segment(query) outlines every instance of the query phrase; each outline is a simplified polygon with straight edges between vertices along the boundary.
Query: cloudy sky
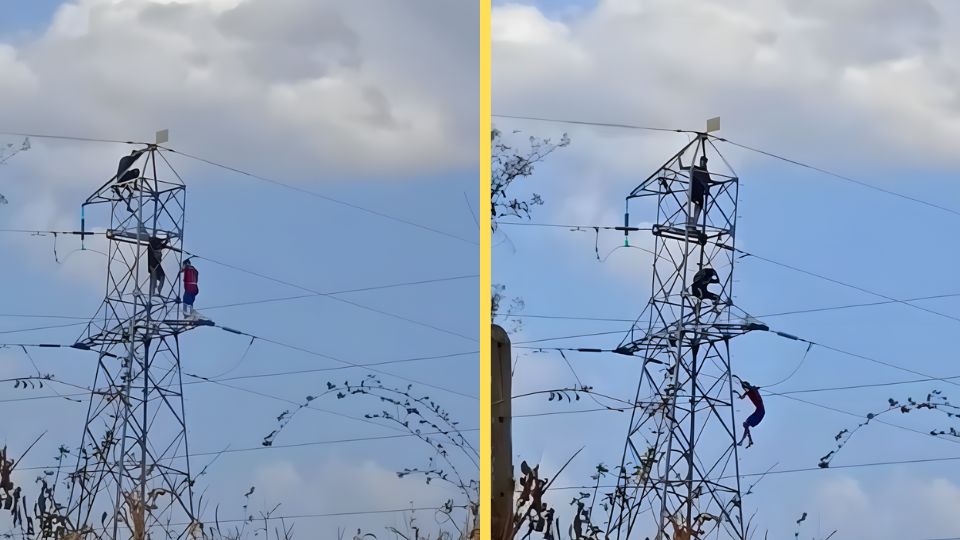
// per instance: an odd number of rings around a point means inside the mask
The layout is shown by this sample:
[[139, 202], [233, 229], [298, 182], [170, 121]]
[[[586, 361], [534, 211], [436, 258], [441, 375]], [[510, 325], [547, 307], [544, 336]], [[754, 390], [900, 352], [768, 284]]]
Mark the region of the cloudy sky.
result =
[[[852, 0], [844, 2], [765, 1], [568, 0], [493, 3], [493, 113], [700, 130], [708, 117], [722, 116], [722, 137], [830, 169], [880, 188], [960, 210], [956, 138], [960, 131], [958, 6], [949, 2]], [[745, 509], [772, 538], [792, 537], [800, 514], [809, 513], [800, 537], [871, 538], [894, 540], [960, 536], [954, 515], [960, 495], [960, 476], [951, 461], [845, 468], [840, 465], [960, 456], [957, 440], [924, 434], [952, 426], [943, 414], [898, 415], [860, 431], [836, 458], [831, 469], [792, 473], [776, 472], [813, 467], [834, 445], [833, 435], [886, 405], [887, 399], [924, 398], [933, 388], [955, 397], [955, 380], [809, 393], [767, 397], [767, 417], [755, 431], [756, 445], [740, 454], [740, 471], [753, 474], [773, 469], [744, 501]], [[960, 261], [951, 243], [958, 215], [726, 145], [719, 146], [741, 177], [737, 246], [765, 257], [897, 299], [960, 293], [951, 274]], [[523, 319], [523, 330], [511, 337], [517, 346], [514, 394], [577, 383], [557, 352], [538, 353], [520, 346], [615, 347], [649, 298], [651, 258], [640, 250], [616, 250], [623, 233], [601, 233], [596, 247], [604, 263], [596, 259], [594, 233], [554, 228], [504, 226], [494, 239], [494, 280], [526, 300], [525, 315], [615, 320]], [[534, 223], [616, 225], [622, 221], [623, 197], [689, 139], [685, 135], [496, 118], [493, 123], [522, 146], [527, 135], [557, 138], [568, 131], [573, 144], [547, 158], [521, 192], [539, 192], [547, 202], [533, 214]], [[958, 376], [953, 339], [960, 311], [954, 296], [914, 303], [941, 316], [898, 303], [770, 317], [766, 321], [777, 329], [847, 351], [937, 377]], [[560, 406], [532, 396], [514, 402], [514, 414], [561, 413], [515, 420], [515, 458], [539, 464], [548, 476], [582, 445], [587, 447], [556, 483], [560, 486], [583, 486], [597, 463], [618, 464], [629, 417], [616, 412], [571, 412], [592, 403]], [[883, 298], [749, 257], [737, 260], [735, 303], [756, 315], [879, 301]], [[911, 380], [920, 376], [815, 346], [797, 373], [775, 389], [779, 392]], [[733, 342], [733, 372], [762, 386], [786, 378], [802, 359], [803, 345], [766, 334], [751, 334]], [[573, 353], [567, 355], [584, 384], [628, 400], [636, 390], [638, 363], [623, 356]], [[552, 503], [564, 507], [576, 491], [559, 491]], [[518, 342], [592, 333], [607, 334], [523, 344]], [[750, 413], [747, 404], [737, 404], [738, 419]], [[633, 213], [633, 222], [653, 219]]]
[[[185, 249], [243, 269], [318, 291], [335, 291], [426, 280], [442, 281], [339, 295], [367, 309], [321, 297], [211, 309], [215, 306], [303, 294], [303, 290], [209, 262], [197, 262], [202, 282], [197, 307], [219, 324], [358, 364], [428, 356], [455, 355], [382, 367], [385, 384], [413, 387], [447, 408], [476, 444], [478, 393], [478, 241], [478, 9], [468, 3], [425, 0], [356, 2], [301, 0], [0, 0], [0, 131], [148, 141], [158, 129], [170, 129], [169, 146], [372, 211], [368, 212], [173, 155], [169, 159], [188, 187]], [[376, 533], [403, 520], [401, 513], [363, 514], [368, 511], [437, 506], [457, 493], [415, 478], [397, 478], [396, 470], [425, 466], [431, 452], [414, 438], [279, 447], [395, 434], [395, 430], [361, 421], [364, 414], [381, 411], [379, 401], [334, 400], [316, 404], [336, 414], [304, 410], [275, 441], [277, 448], [224, 454], [201, 481], [208, 521], [217, 503], [221, 519], [242, 517], [243, 494], [255, 485], [250, 511], [268, 510], [278, 503], [283, 515], [358, 512], [362, 514], [298, 520], [296, 528], [326, 537], [362, 526]], [[104, 293], [106, 261], [74, 239], [3, 232], [1, 343], [72, 343], [82, 325], [25, 332], [30, 328], [81, 323], [96, 311]], [[33, 138], [31, 148], [0, 166], [0, 191], [10, 203], [0, 207], [0, 229], [76, 230], [81, 202], [111, 175], [128, 146]], [[323, 388], [329, 379], [360, 381], [363, 369], [235, 379], [229, 385], [195, 384], [185, 391], [192, 452], [258, 447], [284, 409]], [[335, 361], [256, 340], [243, 357], [250, 340], [214, 329], [198, 329], [181, 339], [183, 371], [207, 377], [229, 371], [231, 377], [342, 367]], [[50, 464], [59, 444], [78, 445], [86, 406], [55, 397], [52, 390], [21, 391], [6, 385], [0, 392], [4, 405], [2, 438], [16, 453], [46, 429], [47, 434], [24, 461], [24, 467]], [[76, 385], [91, 385], [96, 364], [80, 351], [31, 350], [39, 369]], [[36, 372], [20, 348], [0, 348], [4, 377]], [[90, 227], [107, 227], [109, 218], [100, 208], [87, 214]], [[435, 511], [417, 514], [424, 531], [437, 528]], [[474, 479], [479, 473], [466, 461], [462, 473]], [[31, 485], [35, 472], [23, 472], [18, 481]], [[0, 143], [20, 144], [21, 138], [0, 135]], [[194, 467], [206, 465], [210, 456], [194, 459]]]

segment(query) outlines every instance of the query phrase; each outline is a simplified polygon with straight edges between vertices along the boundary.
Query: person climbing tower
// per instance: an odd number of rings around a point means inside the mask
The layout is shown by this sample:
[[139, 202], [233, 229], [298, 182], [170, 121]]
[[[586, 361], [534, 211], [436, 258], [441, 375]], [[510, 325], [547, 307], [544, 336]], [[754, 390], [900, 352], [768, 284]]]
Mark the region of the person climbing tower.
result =
[[744, 434], [738, 445], [742, 445], [744, 440], [750, 441], [746, 448], [748, 448], [753, 445], [750, 427], [756, 427], [761, 422], [765, 415], [765, 411], [763, 402], [759, 392], [759, 387], [752, 386], [748, 381], [741, 380], [741, 385], [744, 391], [739, 397], [741, 400], [748, 396], [755, 407], [755, 411], [743, 422]]
[[685, 167], [680, 163], [680, 170], [691, 170], [690, 179], [691, 183], [690, 194], [690, 201], [693, 207], [691, 212], [688, 216], [687, 226], [689, 230], [697, 227], [698, 221], [701, 213], [705, 205], [705, 201], [708, 194], [711, 182], [711, 178], [707, 168], [708, 159], [705, 155], [701, 155], [699, 162], [699, 166], [693, 165]]
[[128, 211], [133, 212], [130, 203], [134, 190], [125, 183], [140, 176], [140, 169], [130, 167], [138, 160], [145, 151], [143, 150], [134, 150], [128, 155], [121, 158], [118, 165], [118, 169], [115, 178], [114, 192], [123, 200], [126, 205]]
[[199, 292], [198, 285], [198, 271], [192, 264], [189, 258], [183, 261], [181, 272], [183, 276], [183, 288], [184, 292], [183, 301], [183, 313], [185, 318], [189, 320], [197, 319], [199, 316], [193, 305], [196, 297]]
[[160, 295], [162, 290], [165, 279], [165, 273], [162, 266], [163, 249], [167, 247], [169, 239], [163, 239], [156, 237], [150, 237], [147, 248], [147, 264], [150, 277], [150, 295]]
[[720, 305], [720, 296], [707, 290], [709, 285], [715, 283], [721, 283], [715, 270], [708, 266], [701, 268], [694, 276], [692, 284], [690, 288], [692, 295], [701, 300], [708, 299], [714, 304]]

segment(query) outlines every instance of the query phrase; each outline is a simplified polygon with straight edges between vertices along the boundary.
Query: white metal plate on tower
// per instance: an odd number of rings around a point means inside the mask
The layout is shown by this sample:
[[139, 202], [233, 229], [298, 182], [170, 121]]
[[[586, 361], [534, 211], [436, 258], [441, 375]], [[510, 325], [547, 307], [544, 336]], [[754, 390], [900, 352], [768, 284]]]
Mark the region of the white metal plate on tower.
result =
[[165, 143], [169, 141], [169, 129], [165, 129], [160, 131], [156, 132], [156, 144], [161, 144]]
[[706, 129], [707, 133], [721, 130], [720, 129], [720, 117], [716, 117], [707, 120], [707, 125]]

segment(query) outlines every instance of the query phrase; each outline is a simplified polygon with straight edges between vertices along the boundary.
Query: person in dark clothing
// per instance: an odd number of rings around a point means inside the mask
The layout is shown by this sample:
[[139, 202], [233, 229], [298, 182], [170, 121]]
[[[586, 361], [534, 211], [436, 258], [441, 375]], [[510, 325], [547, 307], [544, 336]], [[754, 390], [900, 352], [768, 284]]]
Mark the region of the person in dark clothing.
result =
[[702, 267], [695, 275], [690, 289], [692, 294], [700, 300], [709, 299], [712, 303], [717, 304], [720, 302], [720, 296], [709, 291], [708, 288], [709, 284], [720, 283], [720, 281], [716, 271], [709, 267]]
[[124, 183], [137, 178], [140, 176], [140, 169], [131, 167], [142, 155], [146, 151], [142, 150], [134, 150], [128, 155], [121, 158], [118, 165], [118, 169], [115, 178], [114, 192], [123, 200], [127, 207], [127, 211], [133, 212], [130, 204], [130, 200], [134, 191], [129, 185], [123, 185]]
[[689, 215], [687, 224], [688, 228], [695, 228], [705, 204], [706, 198], [709, 193], [709, 189], [712, 182], [707, 168], [708, 158], [704, 155], [700, 157], [699, 166], [693, 165], [686, 167], [680, 166], [681, 170], [691, 170], [690, 177], [691, 184], [690, 193], [690, 201], [693, 207], [692, 211]]
[[119, 178], [142, 156], [145, 151], [141, 149], [139, 150], [134, 150], [128, 155], [121, 158], [118, 165], [118, 169], [116, 177]]
[[151, 237], [148, 242], [147, 251], [147, 264], [150, 277], [150, 287], [151, 295], [160, 295], [165, 279], [165, 273], [162, 266], [162, 260], [163, 250], [167, 247], [169, 240], [155, 237]]
[[765, 410], [763, 402], [759, 392], [759, 387], [752, 386], [749, 382], [741, 380], [741, 385], [744, 391], [739, 397], [741, 399], [748, 397], [755, 407], [755, 411], [743, 422], [744, 434], [739, 444], [742, 445], [745, 439], [749, 442], [746, 449], [753, 445], [752, 437], [750, 432], [750, 428], [755, 427], [761, 422], [765, 415]]

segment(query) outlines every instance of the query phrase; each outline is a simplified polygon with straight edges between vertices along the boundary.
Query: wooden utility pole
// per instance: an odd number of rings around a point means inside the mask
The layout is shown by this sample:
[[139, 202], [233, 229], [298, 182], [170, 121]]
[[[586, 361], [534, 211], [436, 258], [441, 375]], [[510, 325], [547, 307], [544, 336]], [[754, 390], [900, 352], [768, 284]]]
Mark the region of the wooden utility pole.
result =
[[505, 330], [494, 323], [491, 329], [491, 371], [492, 375], [491, 388], [491, 447], [492, 451], [491, 466], [492, 475], [491, 538], [495, 540], [505, 540], [511, 537], [512, 523], [514, 480], [512, 460], [512, 436], [511, 417], [512, 375], [510, 339]]

